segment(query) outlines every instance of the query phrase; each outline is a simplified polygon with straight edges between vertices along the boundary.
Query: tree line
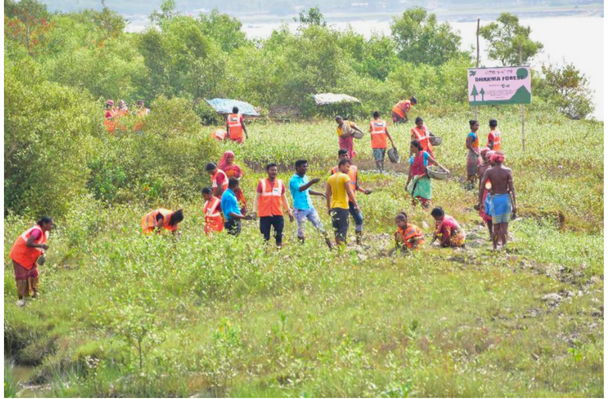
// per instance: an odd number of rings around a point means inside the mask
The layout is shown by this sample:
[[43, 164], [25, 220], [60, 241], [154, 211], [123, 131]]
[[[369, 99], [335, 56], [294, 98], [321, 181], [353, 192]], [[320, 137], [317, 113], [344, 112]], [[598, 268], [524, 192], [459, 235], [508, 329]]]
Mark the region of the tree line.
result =
[[[50, 13], [38, 0], [5, 1], [5, 199], [7, 211], [20, 213], [53, 212], [59, 215], [67, 212], [67, 199], [87, 193], [109, 202], [117, 200], [116, 186], [128, 184], [145, 188], [150, 201], [168, 194], [185, 182], [196, 182], [205, 177], [191, 167], [213, 150], [213, 144], [199, 132], [201, 122], [211, 124], [220, 122], [203, 98], [223, 97], [244, 100], [262, 108], [263, 115], [309, 118], [333, 113], [336, 109], [316, 107], [310, 95], [323, 92], [345, 93], [359, 98], [363, 103], [347, 111], [354, 116], [367, 116], [376, 109], [388, 113], [396, 101], [415, 95], [421, 107], [443, 113], [467, 109], [467, 85], [465, 69], [474, 65], [471, 53], [461, 50], [461, 37], [446, 23], [439, 23], [435, 15], [421, 8], [413, 8], [394, 18], [389, 35], [373, 34], [369, 39], [349, 29], [343, 32], [328, 25], [318, 7], [301, 12], [296, 33], [284, 26], [276, 30], [266, 40], [248, 40], [238, 20], [216, 10], [196, 16], [183, 16], [169, 0], [149, 16], [153, 26], [141, 33], [125, 33], [126, 21], [121, 15], [105, 6], [100, 10]], [[547, 65], [533, 75], [534, 108], [560, 111], [571, 118], [584, 118], [593, 111], [587, 81], [571, 64], [561, 67]], [[522, 43], [525, 63], [531, 61], [543, 45], [529, 39], [530, 29], [521, 26], [516, 16], [505, 14], [493, 24], [487, 25], [481, 33], [490, 45], [489, 58], [511, 64]], [[135, 137], [119, 142], [109, 140], [103, 125], [103, 104], [106, 99], [123, 99], [132, 105], [140, 99], [151, 105], [152, 113], [146, 122], [147, 140]]]

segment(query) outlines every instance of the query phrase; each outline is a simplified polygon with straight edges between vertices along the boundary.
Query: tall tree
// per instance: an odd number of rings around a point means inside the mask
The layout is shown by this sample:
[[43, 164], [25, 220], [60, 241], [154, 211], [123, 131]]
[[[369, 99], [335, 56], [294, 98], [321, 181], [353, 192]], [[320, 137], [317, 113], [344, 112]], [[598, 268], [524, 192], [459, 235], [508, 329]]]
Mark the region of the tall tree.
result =
[[319, 7], [317, 6], [311, 8], [306, 11], [302, 10], [297, 18], [294, 18], [294, 21], [304, 25], [326, 26], [327, 24]]
[[5, 36], [9, 39], [15, 40], [25, 47], [30, 55], [34, 55], [39, 48], [44, 48], [43, 44], [46, 35], [53, 26], [50, 20], [50, 16], [45, 5], [35, 0], [24, 0], [17, 2], [10, 0], [5, 0]]
[[404, 61], [419, 64], [440, 65], [453, 58], [467, 55], [460, 50], [461, 38], [458, 34], [454, 32], [448, 23], [438, 24], [436, 14], [428, 14], [423, 7], [416, 7], [407, 10], [399, 17], [393, 17], [391, 28], [392, 36], [396, 43], [399, 57]]
[[480, 34], [490, 45], [488, 56], [491, 59], [500, 61], [503, 66], [516, 65], [520, 65], [520, 47], [522, 51], [522, 58], [523, 64], [529, 64], [536, 54], [543, 49], [542, 43], [534, 41], [530, 39], [531, 28], [520, 25], [518, 16], [508, 13], [502, 13], [496, 21], [480, 28]]

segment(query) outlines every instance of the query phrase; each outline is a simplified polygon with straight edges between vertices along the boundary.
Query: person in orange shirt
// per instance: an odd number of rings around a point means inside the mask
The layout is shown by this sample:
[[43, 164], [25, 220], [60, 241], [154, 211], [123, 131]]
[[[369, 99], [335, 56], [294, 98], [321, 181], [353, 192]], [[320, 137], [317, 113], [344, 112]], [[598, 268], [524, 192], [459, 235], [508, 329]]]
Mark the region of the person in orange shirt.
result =
[[259, 215], [260, 219], [260, 230], [266, 243], [270, 240], [271, 229], [274, 228], [276, 244], [279, 249], [282, 247], [282, 243], [284, 224], [283, 208], [285, 208], [291, 223], [294, 219], [292, 211], [289, 206], [286, 195], [286, 190], [285, 185], [281, 179], [277, 179], [278, 169], [276, 164], [270, 163], [266, 167], [268, 177], [265, 179], [260, 179], [257, 188], [254, 203], [253, 220]]
[[214, 232], [222, 232], [224, 229], [224, 221], [222, 217], [221, 200], [213, 195], [212, 189], [208, 187], [202, 188], [202, 195], [205, 201], [203, 208], [203, 213], [205, 217], [205, 223], [204, 230], [207, 235], [210, 235]]
[[383, 173], [384, 167], [384, 162], [387, 146], [387, 139], [390, 140], [392, 147], [395, 148], [393, 140], [388, 131], [386, 121], [380, 119], [380, 113], [376, 110], [373, 114], [373, 119], [370, 123], [371, 146], [376, 165], [380, 173]]
[[502, 135], [500, 131], [497, 127], [498, 123], [496, 119], [491, 119], [489, 122], [490, 131], [488, 135], [488, 139], [487, 146], [490, 150], [497, 151], [501, 151], [501, 135]]
[[29, 229], [17, 238], [12, 247], [10, 254], [14, 269], [18, 296], [17, 306], [25, 306], [25, 298], [29, 297], [36, 298], [38, 293], [39, 275], [37, 264], [43, 264], [44, 260], [44, 252], [50, 247], [46, 244], [48, 239], [50, 230], [54, 228], [54, 221], [49, 217], [43, 217], [37, 222], [35, 226]]
[[162, 208], [150, 212], [143, 217], [141, 222], [142, 234], [148, 235], [155, 231], [158, 235], [164, 230], [171, 231], [175, 235], [177, 234], [178, 224], [184, 219], [183, 210], [181, 209], [174, 212], [170, 210]]
[[410, 130], [411, 136], [411, 140], [416, 140], [422, 145], [423, 151], [428, 152], [435, 159], [434, 149], [430, 141], [430, 139], [433, 135], [429, 130], [420, 116], [415, 119], [416, 126]]
[[404, 212], [400, 212], [395, 218], [395, 223], [397, 227], [397, 231], [394, 233], [396, 245], [396, 249], [402, 252], [419, 249], [424, 243], [424, 234], [420, 228], [408, 222], [408, 215]]
[[115, 130], [115, 124], [113, 120], [116, 115], [117, 110], [114, 107], [114, 101], [110, 99], [106, 103], [106, 107], [104, 117], [104, 123], [108, 132], [108, 133], [113, 134]]
[[142, 99], [137, 102], [137, 120], [134, 126], [134, 129], [136, 133], [141, 134], [143, 133], [143, 128], [145, 124], [144, 118], [145, 119], [150, 113], [150, 109], [145, 107], [145, 103]]
[[404, 123], [408, 121], [407, 115], [412, 105], [416, 105], [417, 101], [415, 97], [412, 97], [408, 100], [404, 100], [400, 101], [393, 107], [392, 112], [392, 118], [394, 123]]
[[239, 113], [239, 109], [235, 106], [232, 111], [232, 114], [227, 115], [226, 120], [226, 126], [227, 138], [240, 144], [244, 143], [243, 136], [243, 132], [248, 140], [248, 133], [244, 121], [243, 116]]

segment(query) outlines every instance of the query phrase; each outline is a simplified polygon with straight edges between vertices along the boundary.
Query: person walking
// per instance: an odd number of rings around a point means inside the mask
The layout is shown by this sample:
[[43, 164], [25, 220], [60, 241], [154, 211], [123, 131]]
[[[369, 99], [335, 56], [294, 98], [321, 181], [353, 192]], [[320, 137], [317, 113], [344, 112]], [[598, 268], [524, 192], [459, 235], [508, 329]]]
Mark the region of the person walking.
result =
[[416, 117], [415, 122], [416, 126], [410, 130], [411, 136], [411, 140], [418, 140], [422, 146], [423, 150], [427, 152], [435, 159], [434, 149], [430, 141], [430, 139], [433, 135], [429, 130], [421, 117]]
[[308, 169], [308, 161], [301, 159], [296, 161], [295, 166], [296, 173], [290, 178], [289, 186], [293, 200], [293, 212], [298, 225], [297, 234], [299, 241], [305, 243], [305, 234], [304, 229], [307, 219], [321, 233], [327, 245], [331, 249], [332, 245], [327, 233], [325, 230], [318, 214], [312, 203], [311, 195], [320, 196], [325, 198], [325, 194], [311, 189], [312, 186], [320, 181], [318, 177], [311, 180], [306, 175]]
[[[344, 150], [339, 150], [338, 154], [339, 156], [339, 161], [347, 159], [351, 161], [347, 174], [349, 178], [349, 183], [351, 187], [351, 190], [355, 198], [357, 191], [361, 192], [366, 195], [370, 195], [373, 191], [362, 188], [359, 184], [358, 175], [358, 169], [348, 157], [348, 153]], [[349, 207], [349, 211], [355, 222], [356, 241], [358, 245], [362, 245], [363, 227], [363, 215], [361, 209], [357, 206], [355, 209], [354, 203], [350, 200], [348, 203]], [[338, 167], [333, 167], [329, 174], [334, 174], [338, 172]]]
[[227, 138], [239, 144], [244, 144], [244, 138], [243, 133], [248, 140], [248, 134], [243, 117], [239, 112], [239, 108], [235, 106], [232, 110], [232, 114], [229, 114], [226, 118], [226, 126]]
[[352, 162], [348, 159], [343, 159], [339, 162], [337, 172], [332, 174], [327, 181], [326, 186], [326, 198], [327, 210], [332, 219], [332, 225], [334, 230], [336, 245], [341, 246], [345, 245], [348, 231], [350, 207], [352, 202], [352, 208], [357, 213], [359, 207], [351, 187], [348, 172]]
[[390, 140], [392, 147], [395, 148], [393, 140], [388, 131], [386, 121], [380, 119], [380, 114], [378, 110], [373, 113], [373, 119], [370, 123], [371, 146], [374, 159], [377, 167], [380, 173], [383, 173], [384, 169], [384, 163], [387, 147], [387, 139]]
[[266, 166], [267, 175], [267, 179], [260, 179], [257, 188], [254, 203], [254, 211], [253, 215], [254, 219], [258, 216], [260, 217], [260, 230], [266, 243], [270, 240], [271, 230], [274, 229], [274, 234], [277, 247], [280, 249], [282, 246], [284, 223], [283, 208], [285, 208], [291, 222], [293, 222], [294, 216], [287, 202], [285, 185], [281, 179], [277, 179], [278, 169], [277, 164], [271, 163]]

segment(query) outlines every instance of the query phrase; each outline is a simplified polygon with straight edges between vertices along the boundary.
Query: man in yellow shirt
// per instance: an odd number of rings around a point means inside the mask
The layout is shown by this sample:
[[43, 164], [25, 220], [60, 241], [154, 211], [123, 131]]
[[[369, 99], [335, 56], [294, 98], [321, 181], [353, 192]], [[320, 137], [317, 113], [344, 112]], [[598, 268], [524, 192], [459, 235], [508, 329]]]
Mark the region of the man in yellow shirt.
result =
[[335, 234], [336, 245], [345, 245], [349, 222], [349, 199], [353, 205], [355, 210], [358, 211], [358, 204], [350, 186], [350, 179], [347, 174], [349, 170], [351, 163], [350, 159], [342, 159], [338, 165], [338, 172], [329, 177], [326, 186], [326, 197], [328, 213], [332, 218], [332, 223]]

